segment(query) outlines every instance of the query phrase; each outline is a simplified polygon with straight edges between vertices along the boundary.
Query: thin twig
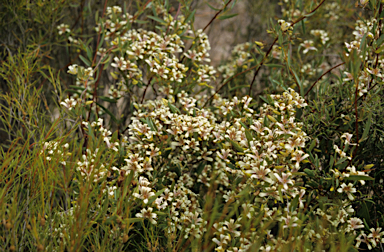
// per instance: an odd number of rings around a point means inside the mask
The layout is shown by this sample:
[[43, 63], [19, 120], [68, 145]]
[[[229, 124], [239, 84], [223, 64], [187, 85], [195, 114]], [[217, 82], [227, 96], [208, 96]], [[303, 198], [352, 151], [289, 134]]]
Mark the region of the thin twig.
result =
[[[259, 67], [256, 71], [255, 73], [249, 89], [249, 95], [251, 95], [251, 91], [257, 75], [261, 67], [264, 63], [272, 49], [274, 44], [277, 42], [278, 38], [278, 36], [275, 38], [267, 53], [262, 60], [259, 65]], [[298, 19], [292, 22], [293, 23], [289, 26], [292, 27], [297, 23], [303, 20], [309, 15], [315, 12], [326, 0], [322, 0], [315, 8], [305, 15], [302, 16]]]
[[[215, 15], [208, 23], [203, 29], [203, 32], [208, 28], [220, 13], [227, 8], [227, 6], [233, 1], [231, 0], [223, 7], [225, 8], [220, 9]], [[180, 60], [180, 63], [184, 60], [185, 56], [184, 54]], [[192, 47], [194, 44], [192, 43], [190, 47], [189, 47], [187, 51], [189, 51]]]
[[318, 78], [311, 86], [307, 91], [304, 96], [307, 96], [308, 94], [313, 88], [322, 78], [323, 77], [334, 69], [340, 66], [345, 64], [345, 62], [343, 62], [329, 69]]
[[249, 95], [251, 95], [251, 93], [252, 87], [255, 81], [257, 75], [261, 67], [264, 63], [264, 62], [267, 58], [271, 52], [273, 48], [273, 47], [277, 41], [278, 39], [278, 37], [276, 37], [272, 43], [269, 49], [263, 58], [259, 65], [258, 69], [256, 70], [251, 83], [249, 90]]
[[229, 1], [228, 1], [226, 5], [223, 7], [225, 8], [223, 8], [216, 13], [215, 15], [205, 27], [204, 26], [203, 32], [207, 29], [216, 18], [223, 10], [227, 8], [227, 6], [233, 1], [231, 0]]
[[146, 93], [147, 90], [150, 85], [151, 82], [153, 78], [153, 76], [151, 77], [150, 78], [145, 89], [140, 103], [142, 104], [144, 100]]
[[250, 70], [254, 69], [260, 65], [255, 65], [257, 66], [254, 66], [241, 72], [236, 74], [232, 76], [220, 86], [212, 96], [208, 99], [207, 100], [203, 106], [204, 108], [208, 103], [222, 88], [230, 81], [234, 78], [245, 73], [250, 71]]

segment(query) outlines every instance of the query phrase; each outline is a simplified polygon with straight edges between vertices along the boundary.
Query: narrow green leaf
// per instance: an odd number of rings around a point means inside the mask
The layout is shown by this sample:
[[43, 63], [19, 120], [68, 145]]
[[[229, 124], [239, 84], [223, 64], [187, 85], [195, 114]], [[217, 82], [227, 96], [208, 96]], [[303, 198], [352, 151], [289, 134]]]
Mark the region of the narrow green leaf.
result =
[[384, 46], [383, 44], [380, 48], [375, 51], [376, 54], [378, 54], [382, 52], [384, 48]]
[[240, 152], [244, 152], [244, 150], [239, 144], [234, 141], [230, 139], [228, 139], [231, 144], [233, 145], [236, 150]]
[[307, 168], [303, 170], [305, 171], [304, 172], [310, 177], [314, 177], [315, 175], [314, 171], [311, 170]]
[[87, 56], [90, 61], [92, 61], [93, 57], [92, 58], [92, 53], [91, 49], [87, 46], [86, 48]]
[[211, 9], [216, 11], [220, 11], [220, 9], [216, 8], [215, 8], [207, 2], [206, 4], [207, 4], [210, 9], [211, 7]]
[[366, 39], [367, 33], [365, 33], [362, 38], [360, 44], [360, 50], [362, 50], [365, 45], [365, 41]]
[[281, 186], [278, 187], [279, 197], [281, 202], [284, 203], [283, 194], [282, 193]]
[[150, 205], [164, 192], [166, 188], [164, 188], [160, 190], [156, 192], [157, 193], [153, 196], [151, 198], [148, 202], [148, 205]]
[[285, 67], [283, 65], [275, 64], [264, 64], [264, 66], [271, 67], [275, 67], [280, 68]]
[[180, 110], [176, 107], [173, 105], [168, 101], [168, 105], [172, 113], [176, 113], [180, 114]]
[[253, 137], [251, 132], [247, 129], [245, 129], [245, 134], [248, 141], [249, 142], [253, 141]]
[[91, 67], [91, 62], [83, 56], [81, 55], [79, 55], [79, 58], [89, 67]]
[[301, 23], [302, 31], [303, 29], [303, 34], [307, 33], [306, 32], [305, 23], [303, 19], [300, 23]]
[[223, 20], [231, 18], [236, 16], [239, 14], [232, 14], [228, 15], [222, 15], [218, 17], [219, 20]]
[[382, 42], [383, 44], [384, 38], [384, 33], [383, 36], [382, 34], [376, 42], [376, 46], [381, 46]]
[[191, 20], [193, 19], [196, 11], [195, 9], [194, 12], [193, 10], [184, 22], [184, 24], [186, 24]]
[[316, 139], [312, 140], [311, 144], [308, 150], [310, 152], [311, 152], [313, 148], [314, 148], [316, 144], [316, 140], [314, 140]]
[[150, 22], [147, 21], [139, 20], [135, 20], [135, 23], [142, 24], [146, 24]]
[[98, 52], [100, 48], [103, 44], [105, 36], [104, 28], [102, 25], [101, 39], [100, 37], [99, 43], [97, 49]]
[[359, 141], [359, 142], [363, 141], [367, 138], [371, 125], [371, 115], [370, 115], [366, 124], [365, 125], [364, 131], [362, 137]]
[[112, 224], [112, 222], [114, 222], [117, 218], [117, 216], [115, 215], [112, 216], [106, 219], [107, 220], [103, 223], [107, 225]]
[[150, 127], [152, 131], [156, 131], [157, 133], [157, 127], [156, 126], [153, 122], [151, 118], [147, 117], [147, 123], [149, 127]]
[[248, 88], [251, 86], [249, 85], [240, 85], [238, 86], [237, 86], [230, 88], [230, 92], [231, 91], [242, 88]]
[[96, 102], [97, 105], [104, 110], [107, 114], [111, 116], [111, 118], [114, 122], [118, 123], [118, 122], [117, 118], [112, 114], [114, 113], [112, 113], [106, 108], [100, 104], [101, 103]]
[[330, 169], [332, 169], [334, 164], [334, 156], [331, 156], [330, 159], [330, 164], [329, 162]]
[[149, 15], [147, 17], [162, 24], [166, 24], [166, 22], [162, 19], [161, 18]]
[[105, 101], [112, 103], [117, 103], [117, 101], [115, 99], [111, 99], [111, 98], [103, 96], [99, 96], [99, 99]]
[[298, 83], [298, 84], [300, 88], [301, 94], [300, 94], [303, 98], [304, 96], [304, 89], [302, 83], [297, 74], [294, 70], [294, 69], [291, 68], [291, 70], [293, 73], [297, 83]]
[[243, 122], [239, 121], [239, 122], [242, 126], [244, 129], [248, 129], [248, 128]]
[[270, 105], [270, 102], [265, 98], [261, 96], [258, 97], [266, 103]]
[[362, 201], [361, 204], [361, 208], [359, 212], [356, 214], [360, 217], [364, 217], [363, 218], [366, 225], [366, 222], [365, 221], [370, 222], [370, 216], [369, 212], [370, 212], [368, 207], [366, 203], [367, 202]]
[[374, 178], [368, 176], [360, 175], [351, 175], [348, 177], [343, 178], [346, 180], [356, 181], [363, 180], [374, 180]]

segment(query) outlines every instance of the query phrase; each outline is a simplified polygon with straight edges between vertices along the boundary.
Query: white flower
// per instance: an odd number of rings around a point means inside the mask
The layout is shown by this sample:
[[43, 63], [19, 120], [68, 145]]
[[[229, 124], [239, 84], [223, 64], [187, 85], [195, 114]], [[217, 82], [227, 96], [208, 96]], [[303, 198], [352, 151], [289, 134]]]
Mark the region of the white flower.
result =
[[278, 175], [280, 174], [274, 173], [274, 175], [277, 179], [283, 186], [284, 189], [287, 190], [288, 190], [288, 184], [294, 185], [293, 181], [290, 179], [289, 178], [291, 174], [289, 173], [282, 173], [281, 177]]
[[68, 98], [64, 100], [65, 101], [60, 103], [60, 104], [65, 107], [69, 109], [67, 110], [70, 110], [76, 106], [77, 102], [77, 101], [72, 98], [68, 99], [70, 98]]
[[356, 192], [356, 188], [353, 188], [353, 184], [351, 183], [350, 182], [347, 186], [344, 182], [337, 191], [340, 193], [344, 193], [343, 192], [347, 193], [347, 195], [350, 200], [354, 200], [354, 198], [352, 194]]
[[66, 71], [70, 74], [75, 75], [78, 73], [78, 65], [76, 64], [75, 64], [68, 66], [68, 68], [70, 70]]
[[57, 26], [57, 28], [59, 31], [59, 35], [62, 35], [64, 33], [69, 33], [71, 32], [69, 28], [69, 25], [65, 24], [60, 24], [62, 25]]
[[304, 54], [308, 53], [310, 50], [317, 51], [317, 47], [316, 49], [313, 45], [313, 41], [311, 40], [307, 40], [305, 41], [299, 45], [305, 48], [303, 51]]
[[364, 228], [363, 222], [360, 218], [354, 217], [349, 220], [348, 221], [348, 222], [350, 226], [350, 228], [355, 229]]
[[367, 71], [368, 72], [373, 75], [377, 75], [376, 76], [381, 78], [383, 77], [380, 71], [380, 69], [376, 68], [372, 69], [366, 69]]
[[349, 133], [344, 133], [341, 137], [341, 138], [345, 138], [345, 144], [349, 143], [347, 144], [351, 145], [355, 145], [357, 144], [352, 144], [351, 141], [353, 135]]
[[145, 208], [141, 210], [141, 212], [136, 214], [135, 216], [138, 218], [150, 219], [149, 220], [150, 222], [155, 225], [157, 224], [157, 221], [155, 219], [157, 218], [157, 214], [156, 213], [152, 213], [153, 209], [154, 208], [148, 207], [150, 208], [146, 209]]

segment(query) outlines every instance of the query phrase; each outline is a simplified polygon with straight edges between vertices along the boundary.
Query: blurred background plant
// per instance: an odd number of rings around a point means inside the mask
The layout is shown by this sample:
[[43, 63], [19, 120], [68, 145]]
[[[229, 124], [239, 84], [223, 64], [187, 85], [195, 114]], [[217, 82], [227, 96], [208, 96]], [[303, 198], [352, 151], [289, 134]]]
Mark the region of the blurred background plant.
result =
[[154, 0], [142, 1], [50, 0], [30, 2], [5, 0], [0, 7], [1, 60], [0, 71], [0, 158], [0, 250], [5, 251], [260, 251], [294, 250], [299, 251], [350, 251], [359, 249], [382, 250], [383, 233], [383, 178], [381, 164], [383, 159], [382, 56], [384, 37], [382, 33], [383, 3], [377, 0], [363, 1], [313, 0], [242, 1]]

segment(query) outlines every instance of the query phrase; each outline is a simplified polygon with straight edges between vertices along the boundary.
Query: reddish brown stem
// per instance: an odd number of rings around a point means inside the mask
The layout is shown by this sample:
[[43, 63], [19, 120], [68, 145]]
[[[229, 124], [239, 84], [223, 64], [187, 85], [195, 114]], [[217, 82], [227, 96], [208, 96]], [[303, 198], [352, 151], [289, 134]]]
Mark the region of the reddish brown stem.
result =
[[[225, 5], [223, 9], [219, 10], [215, 15], [208, 23], [203, 29], [203, 32], [208, 28], [220, 13], [233, 1], [231, 0], [229, 0], [227, 4]], [[181, 63], [184, 60], [185, 56], [184, 54], [180, 60]], [[187, 51], [191, 49], [193, 45], [193, 42], [192, 44], [188, 49]]]
[[307, 91], [304, 96], [307, 96], [308, 94], [313, 88], [322, 78], [323, 77], [334, 69], [340, 66], [345, 64], [345, 62], [343, 62], [329, 69], [318, 78], [311, 86]]
[[141, 105], [143, 103], [146, 93], [147, 90], [150, 85], [151, 82], [153, 78], [153, 76], [151, 77], [150, 78], [147, 85], [145, 89], [141, 100]]
[[249, 95], [251, 95], [251, 91], [257, 75], [265, 61], [267, 59], [273, 48], [273, 47], [277, 41], [278, 39], [278, 37], [276, 37], [272, 43], [269, 49], [263, 58], [259, 65], [259, 66], [255, 72], [255, 73], [252, 80], [249, 90]]

